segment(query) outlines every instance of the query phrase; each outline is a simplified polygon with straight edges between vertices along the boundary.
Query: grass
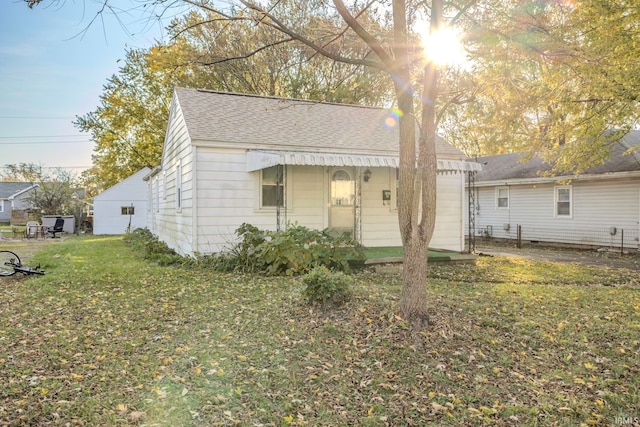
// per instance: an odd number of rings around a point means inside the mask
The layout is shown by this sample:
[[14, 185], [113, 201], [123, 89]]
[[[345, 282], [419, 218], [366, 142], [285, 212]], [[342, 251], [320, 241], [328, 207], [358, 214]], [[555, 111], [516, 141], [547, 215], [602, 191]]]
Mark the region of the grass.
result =
[[[401, 247], [373, 247], [369, 248], [364, 248], [363, 251], [366, 258], [367, 259], [394, 258], [402, 258], [404, 253], [403, 248]], [[448, 258], [452, 253], [456, 254], [455, 252], [435, 250], [429, 250], [429, 259], [436, 261], [440, 258]]]
[[637, 272], [482, 256], [476, 265], [431, 266], [429, 288], [432, 327], [420, 337], [425, 348], [418, 351], [404, 321], [395, 313], [401, 284], [397, 276], [380, 276], [364, 270], [354, 275], [356, 283], [352, 300], [342, 307], [329, 309], [302, 305], [300, 279], [213, 273], [197, 269], [162, 267], [144, 262], [118, 237], [72, 237], [63, 242], [9, 245], [20, 254], [39, 248], [28, 262], [40, 262], [48, 275], [37, 278], [0, 278], [0, 425], [67, 425], [258, 426], [515, 425], [612, 425], [624, 417], [640, 417], [640, 296]]

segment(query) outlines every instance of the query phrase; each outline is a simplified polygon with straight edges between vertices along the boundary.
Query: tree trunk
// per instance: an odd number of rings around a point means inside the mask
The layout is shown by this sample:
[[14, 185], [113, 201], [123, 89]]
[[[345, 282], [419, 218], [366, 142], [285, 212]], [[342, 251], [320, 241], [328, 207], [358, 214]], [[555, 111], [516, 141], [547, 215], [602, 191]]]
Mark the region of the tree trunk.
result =
[[[410, 322], [414, 332], [418, 332], [428, 326], [428, 295], [426, 289], [427, 284], [428, 248], [435, 228], [437, 163], [436, 150], [436, 106], [438, 75], [436, 65], [430, 60], [425, 67], [423, 76], [422, 115], [417, 157], [415, 157], [415, 149], [411, 150], [402, 139], [403, 134], [401, 127], [400, 156], [400, 189], [399, 218], [404, 248], [403, 281], [400, 304], [400, 315]], [[440, 24], [442, 6], [440, 0], [434, 0], [432, 4], [431, 19], [431, 29], [437, 28]]]

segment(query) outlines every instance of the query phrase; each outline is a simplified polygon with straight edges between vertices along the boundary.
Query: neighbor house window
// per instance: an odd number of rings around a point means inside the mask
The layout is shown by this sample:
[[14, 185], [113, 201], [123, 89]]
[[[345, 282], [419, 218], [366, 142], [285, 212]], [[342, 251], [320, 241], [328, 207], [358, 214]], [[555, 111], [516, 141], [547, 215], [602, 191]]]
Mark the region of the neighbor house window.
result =
[[555, 217], [572, 217], [572, 186], [556, 186], [555, 189]]
[[284, 187], [284, 167], [281, 165], [271, 167], [261, 170], [261, 207], [274, 207], [278, 206], [282, 207], [285, 206], [284, 199], [285, 194]]
[[2, 201], [0, 201], [0, 212], [4, 212], [4, 202]]
[[176, 209], [181, 212], [182, 204], [182, 166], [181, 161], [178, 161], [176, 168], [175, 185]]
[[496, 190], [496, 207], [499, 209], [508, 209], [509, 207], [509, 187], [497, 187]]
[[121, 215], [134, 215], [135, 213], [135, 211], [134, 206], [122, 206], [121, 209]]

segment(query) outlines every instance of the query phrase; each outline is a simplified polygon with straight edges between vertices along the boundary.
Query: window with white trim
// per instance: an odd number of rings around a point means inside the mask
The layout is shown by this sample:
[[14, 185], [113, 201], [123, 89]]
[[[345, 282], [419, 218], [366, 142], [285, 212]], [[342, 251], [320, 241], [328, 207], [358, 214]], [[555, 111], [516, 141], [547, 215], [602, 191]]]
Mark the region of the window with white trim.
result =
[[572, 217], [572, 186], [554, 186], [555, 200], [555, 216], [568, 218]]
[[509, 202], [510, 204], [509, 195], [509, 187], [506, 186], [502, 187], [496, 187], [496, 209], [509, 209]]
[[162, 194], [163, 200], [165, 200], [167, 196], [167, 184], [166, 171], [163, 171], [162, 174]]
[[4, 212], [4, 201], [0, 201], [0, 213]]
[[260, 184], [261, 192], [261, 207], [285, 207], [285, 185], [284, 168], [282, 165], [278, 165], [261, 170], [261, 180]]

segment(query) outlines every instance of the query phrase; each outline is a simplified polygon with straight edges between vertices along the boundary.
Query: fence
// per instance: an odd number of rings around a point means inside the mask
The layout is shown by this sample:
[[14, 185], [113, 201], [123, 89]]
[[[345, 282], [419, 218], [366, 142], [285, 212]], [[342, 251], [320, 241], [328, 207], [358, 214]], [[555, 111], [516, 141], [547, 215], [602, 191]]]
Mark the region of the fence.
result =
[[517, 246], [536, 244], [549, 244], [553, 245], [592, 248], [608, 248], [623, 251], [638, 250], [640, 234], [638, 228], [626, 229], [614, 227], [610, 227], [595, 229], [574, 229], [560, 230], [518, 225], [512, 234], [494, 233], [494, 229], [490, 226], [476, 228], [476, 236], [483, 238], [497, 238], [501, 240], [513, 240]]

